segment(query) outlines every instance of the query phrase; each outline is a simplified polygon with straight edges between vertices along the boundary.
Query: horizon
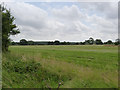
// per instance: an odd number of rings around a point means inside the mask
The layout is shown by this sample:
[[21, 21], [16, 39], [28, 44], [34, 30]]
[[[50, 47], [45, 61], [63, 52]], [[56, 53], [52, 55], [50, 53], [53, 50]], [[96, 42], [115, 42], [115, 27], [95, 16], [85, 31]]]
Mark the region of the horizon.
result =
[[[28, 41], [41, 42], [52, 42], [56, 41], [63, 42], [85, 42], [83, 41], [88, 40], [90, 39], [86, 39], [82, 41], [64, 41], [66, 40], [62, 41], [55, 39], [57, 40], [29, 40], [25, 39], [26, 40]], [[108, 40], [112, 40], [110, 41], [115, 42], [116, 38], [115, 40], [108, 39], [107, 41], [103, 41], [102, 39], [98, 38], [96, 38], [99, 39], [103, 42], [107, 42]], [[11, 40], [14, 42], [21, 42], [19, 41], [15, 41]], [[95, 42], [96, 39], [92, 38], [94, 39]], [[20, 39], [22, 40], [23, 39], [25, 38]]]

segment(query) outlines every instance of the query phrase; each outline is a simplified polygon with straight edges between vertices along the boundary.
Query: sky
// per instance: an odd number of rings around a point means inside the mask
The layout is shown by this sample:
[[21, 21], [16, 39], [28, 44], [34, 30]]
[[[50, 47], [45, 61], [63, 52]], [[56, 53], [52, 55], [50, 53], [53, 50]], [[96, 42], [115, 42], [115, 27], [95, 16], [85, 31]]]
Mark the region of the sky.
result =
[[106, 41], [109, 39], [113, 41], [118, 38], [118, 7], [117, 3], [111, 2], [6, 2], [7, 8], [10, 8], [12, 15], [16, 18], [14, 23], [16, 23], [21, 33], [17, 35], [13, 36], [11, 36], [11, 39], [14, 41], [18, 41], [22, 39], [38, 41], [52, 41], [56, 40], [63, 41], [73, 41], [77, 42], [86, 40], [92, 37], [95, 39], [103, 39], [101, 40]]

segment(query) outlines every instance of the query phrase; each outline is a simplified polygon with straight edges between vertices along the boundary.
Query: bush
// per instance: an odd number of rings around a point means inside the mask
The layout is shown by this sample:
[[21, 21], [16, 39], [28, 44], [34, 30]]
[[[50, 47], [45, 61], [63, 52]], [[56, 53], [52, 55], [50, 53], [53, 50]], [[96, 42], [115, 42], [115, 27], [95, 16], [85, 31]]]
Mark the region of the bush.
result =
[[12, 72], [24, 73], [28, 73], [37, 72], [39, 69], [41, 65], [39, 64], [41, 63], [37, 63], [33, 61], [25, 62], [21, 60], [17, 60], [13, 61], [15, 60], [12, 61], [8, 60], [10, 61], [5, 61], [7, 62], [3, 63], [3, 69], [4, 67], [7, 71], [8, 69], [8, 73], [9, 72], [13, 71]]
[[7, 55], [6, 53], [4, 57], [3, 55], [3, 64], [2, 62], [3, 70], [3, 88], [11, 88], [9, 87], [18, 88], [20, 87], [25, 88], [23, 87], [27, 88], [31, 88], [30, 87], [34, 88], [38, 87], [36, 88], [48, 88], [48, 86], [53, 87], [57, 87], [59, 82], [61, 81], [65, 81], [69, 79], [68, 78], [63, 76], [61, 76], [57, 74], [44, 69], [39, 62], [31, 61], [27, 60], [29, 61], [22, 61], [22, 60], [19, 56], [15, 57], [9, 53], [7, 53]]

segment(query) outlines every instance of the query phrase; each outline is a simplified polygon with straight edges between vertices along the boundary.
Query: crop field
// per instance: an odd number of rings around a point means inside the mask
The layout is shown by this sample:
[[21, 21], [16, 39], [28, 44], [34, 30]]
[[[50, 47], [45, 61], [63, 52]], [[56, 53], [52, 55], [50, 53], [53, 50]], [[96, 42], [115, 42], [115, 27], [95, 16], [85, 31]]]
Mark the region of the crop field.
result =
[[10, 46], [9, 48], [10, 52], [6, 53], [3, 54], [3, 83], [3, 87], [6, 88], [21, 88], [19, 87], [28, 88], [58, 88], [56, 87], [65, 88], [117, 88], [118, 86], [118, 47], [116, 46], [112, 46], [92, 45], [46, 45], [43, 45], [39, 46]]

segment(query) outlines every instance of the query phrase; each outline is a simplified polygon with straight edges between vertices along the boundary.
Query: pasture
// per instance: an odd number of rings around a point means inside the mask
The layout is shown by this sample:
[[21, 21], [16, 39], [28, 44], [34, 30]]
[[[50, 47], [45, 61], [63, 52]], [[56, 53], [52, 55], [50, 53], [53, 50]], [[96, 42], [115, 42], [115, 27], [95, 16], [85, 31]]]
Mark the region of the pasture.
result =
[[3, 87], [12, 88], [17, 88], [21, 87], [28, 88], [49, 88], [47, 87], [53, 88], [57, 88], [59, 83], [61, 83], [60, 88], [117, 88], [118, 86], [118, 47], [116, 46], [112, 46], [92, 45], [46, 45], [42, 45], [40, 46], [10, 46], [9, 48], [10, 52], [6, 53], [3, 54]]

